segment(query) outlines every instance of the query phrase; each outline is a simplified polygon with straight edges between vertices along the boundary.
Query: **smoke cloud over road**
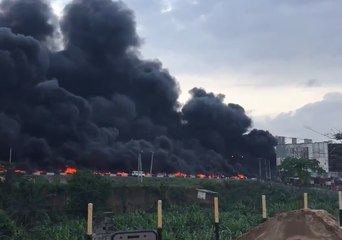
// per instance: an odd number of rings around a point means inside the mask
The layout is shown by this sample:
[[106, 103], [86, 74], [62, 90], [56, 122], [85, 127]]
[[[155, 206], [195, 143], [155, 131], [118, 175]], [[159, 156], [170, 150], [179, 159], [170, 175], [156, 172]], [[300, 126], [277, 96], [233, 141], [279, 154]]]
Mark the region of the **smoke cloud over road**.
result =
[[[137, 34], [134, 13], [121, 2], [106, 0], [75, 0], [65, 7], [64, 14], [60, 20], [54, 15], [47, 1], [40, 0], [5, 0], [1, 2], [0, 25], [0, 160], [8, 159], [9, 148], [13, 149], [13, 161], [24, 167], [33, 169], [38, 168], [55, 169], [70, 165], [101, 170], [123, 170], [130, 171], [136, 169], [138, 152], [143, 151], [142, 158], [147, 163], [154, 151], [155, 171], [172, 172], [180, 170], [190, 173], [201, 172], [219, 172], [232, 174], [242, 170], [246, 174], [253, 172], [257, 157], [273, 158], [276, 141], [269, 132], [261, 130], [251, 130], [252, 122], [242, 107], [236, 104], [225, 104], [223, 95], [211, 93], [197, 87], [189, 91], [192, 97], [182, 107], [178, 101], [180, 89], [176, 80], [158, 60], [146, 60], [142, 58], [139, 49], [141, 41]], [[63, 39], [63, 46], [61, 51], [53, 50], [58, 39]]]

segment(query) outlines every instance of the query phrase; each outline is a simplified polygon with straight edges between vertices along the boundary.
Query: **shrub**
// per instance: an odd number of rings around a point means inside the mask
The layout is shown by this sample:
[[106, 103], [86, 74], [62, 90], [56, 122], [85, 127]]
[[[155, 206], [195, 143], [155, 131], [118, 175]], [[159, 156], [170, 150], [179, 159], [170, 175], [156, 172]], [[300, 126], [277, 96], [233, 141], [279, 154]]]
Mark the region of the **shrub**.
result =
[[0, 239], [13, 239], [16, 233], [16, 228], [14, 224], [3, 211], [0, 210]]
[[92, 203], [97, 207], [93, 210], [107, 210], [107, 202], [111, 194], [111, 182], [106, 178], [96, 175], [95, 175], [87, 171], [82, 172], [78, 172], [74, 174], [68, 183], [67, 187], [68, 197], [69, 197], [68, 204], [69, 209], [79, 213], [86, 213], [88, 203]]

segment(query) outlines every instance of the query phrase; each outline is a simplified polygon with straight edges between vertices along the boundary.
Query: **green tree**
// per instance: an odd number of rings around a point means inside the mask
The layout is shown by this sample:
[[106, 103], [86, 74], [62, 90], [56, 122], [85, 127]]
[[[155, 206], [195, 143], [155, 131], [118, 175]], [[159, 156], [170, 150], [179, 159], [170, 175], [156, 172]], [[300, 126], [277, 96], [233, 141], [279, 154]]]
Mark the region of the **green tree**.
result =
[[339, 132], [334, 134], [334, 138], [337, 140], [342, 141], [342, 132]]
[[68, 204], [71, 211], [82, 213], [86, 211], [88, 203], [94, 203], [96, 210], [102, 210], [106, 209], [108, 200], [111, 194], [112, 189], [110, 180], [106, 178], [101, 176], [95, 175], [88, 171], [84, 171], [82, 172], [78, 172], [74, 174], [68, 183], [68, 195], [69, 199]]
[[284, 161], [278, 166], [278, 170], [281, 177], [283, 181], [287, 181], [292, 177], [298, 177], [301, 183], [301, 184], [305, 184], [309, 183], [311, 174], [312, 173], [324, 174], [325, 172], [319, 165], [319, 161], [315, 160], [311, 160], [302, 158], [296, 158], [288, 157], [284, 159]]
[[49, 197], [49, 193], [50, 185], [47, 183], [38, 181], [38, 177], [35, 182], [33, 179], [19, 179], [13, 178], [13, 181], [11, 191], [5, 192], [4, 195], [4, 206], [9, 216], [19, 224], [26, 226], [30, 226], [34, 222], [38, 220], [45, 220], [49, 218], [46, 211], [49, 208], [48, 205], [47, 197]]

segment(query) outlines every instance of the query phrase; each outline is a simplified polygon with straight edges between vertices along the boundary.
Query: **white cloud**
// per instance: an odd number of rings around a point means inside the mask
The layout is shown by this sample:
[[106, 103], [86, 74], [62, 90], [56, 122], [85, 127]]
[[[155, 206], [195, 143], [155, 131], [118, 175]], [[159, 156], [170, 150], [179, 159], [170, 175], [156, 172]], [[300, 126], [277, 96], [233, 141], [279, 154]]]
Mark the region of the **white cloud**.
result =
[[327, 134], [331, 134], [334, 132], [342, 130], [342, 92], [332, 92], [326, 94], [321, 100], [307, 104], [297, 110], [288, 112], [284, 112], [278, 115], [274, 118], [257, 119], [255, 123], [256, 127], [269, 129], [274, 134], [284, 136], [306, 138], [311, 138], [315, 140], [328, 140], [327, 138], [317, 133]]
[[161, 12], [162, 14], [167, 13], [172, 11], [173, 9], [172, 3], [168, 0], [162, 0], [162, 5]]
[[71, 1], [72, 0], [52, 0], [51, 3], [52, 8], [53, 8], [56, 15], [60, 17], [62, 15], [63, 11], [65, 5]]

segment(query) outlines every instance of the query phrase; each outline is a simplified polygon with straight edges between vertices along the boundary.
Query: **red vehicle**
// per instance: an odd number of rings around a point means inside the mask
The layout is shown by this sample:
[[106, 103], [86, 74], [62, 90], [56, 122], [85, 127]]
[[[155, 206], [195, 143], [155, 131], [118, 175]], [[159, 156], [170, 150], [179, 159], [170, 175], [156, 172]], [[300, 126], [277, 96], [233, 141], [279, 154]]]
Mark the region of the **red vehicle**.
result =
[[125, 172], [120, 171], [116, 173], [117, 176], [126, 177], [130, 176], [129, 175], [129, 174]]
[[5, 166], [4, 166], [0, 164], [0, 173], [2, 173], [6, 171], [6, 170]]
[[26, 171], [17, 169], [18, 170], [13, 171], [17, 174], [26, 174]]

